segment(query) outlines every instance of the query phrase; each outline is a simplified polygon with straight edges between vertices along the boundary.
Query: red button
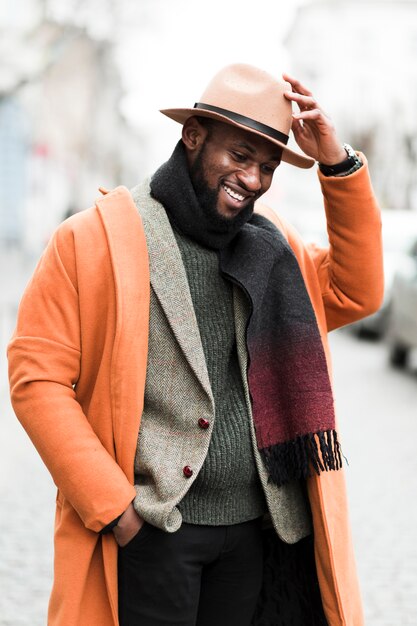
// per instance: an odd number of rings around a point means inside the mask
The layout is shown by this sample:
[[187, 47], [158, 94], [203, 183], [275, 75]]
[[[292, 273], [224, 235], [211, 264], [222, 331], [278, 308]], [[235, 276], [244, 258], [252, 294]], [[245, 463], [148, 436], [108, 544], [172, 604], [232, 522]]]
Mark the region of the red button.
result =
[[186, 478], [190, 478], [193, 474], [193, 471], [190, 466], [185, 466], [183, 469], [183, 473]]
[[203, 418], [199, 418], [198, 423], [199, 427], [203, 429], [205, 429], [209, 428], [210, 424], [210, 422], [206, 419]]

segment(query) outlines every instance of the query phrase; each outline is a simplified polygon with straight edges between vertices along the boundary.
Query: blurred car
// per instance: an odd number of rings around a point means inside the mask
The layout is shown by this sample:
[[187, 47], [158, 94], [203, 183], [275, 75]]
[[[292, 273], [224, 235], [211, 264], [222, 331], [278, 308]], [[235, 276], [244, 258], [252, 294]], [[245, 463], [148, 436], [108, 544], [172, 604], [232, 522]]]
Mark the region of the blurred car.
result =
[[386, 333], [392, 299], [394, 276], [403, 270], [406, 272], [409, 267], [410, 258], [408, 252], [417, 236], [417, 211], [399, 210], [386, 210], [382, 211], [383, 258], [384, 264], [384, 282], [385, 286], [383, 303], [377, 312], [353, 324], [349, 327], [354, 334], [361, 337], [369, 336], [380, 338]]
[[410, 353], [412, 349], [417, 349], [417, 236], [411, 247], [407, 258], [408, 264], [403, 266], [401, 270], [397, 271], [394, 278], [392, 289], [392, 297], [388, 322], [387, 337], [389, 348], [389, 357], [391, 364], [397, 367], [405, 367], [408, 362]]

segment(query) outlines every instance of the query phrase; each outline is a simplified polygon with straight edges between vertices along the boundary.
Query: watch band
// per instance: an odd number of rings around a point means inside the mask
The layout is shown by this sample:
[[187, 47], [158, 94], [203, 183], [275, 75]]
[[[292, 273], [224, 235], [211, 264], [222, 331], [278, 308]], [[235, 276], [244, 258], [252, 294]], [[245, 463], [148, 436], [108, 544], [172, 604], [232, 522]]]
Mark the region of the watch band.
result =
[[345, 143], [343, 146], [347, 154], [347, 158], [341, 162], [332, 166], [319, 163], [319, 168], [322, 173], [326, 176], [346, 176], [352, 173], [360, 168], [363, 164], [359, 157], [350, 145]]

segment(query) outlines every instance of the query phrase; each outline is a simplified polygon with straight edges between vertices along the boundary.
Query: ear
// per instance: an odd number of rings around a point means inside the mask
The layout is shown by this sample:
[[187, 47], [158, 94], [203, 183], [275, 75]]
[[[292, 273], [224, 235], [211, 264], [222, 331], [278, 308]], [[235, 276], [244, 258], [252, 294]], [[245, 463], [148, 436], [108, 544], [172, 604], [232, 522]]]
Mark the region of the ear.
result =
[[197, 117], [193, 116], [186, 120], [183, 126], [182, 133], [182, 139], [189, 154], [192, 153], [197, 154], [202, 146], [206, 138], [208, 130], [202, 125], [198, 121]]

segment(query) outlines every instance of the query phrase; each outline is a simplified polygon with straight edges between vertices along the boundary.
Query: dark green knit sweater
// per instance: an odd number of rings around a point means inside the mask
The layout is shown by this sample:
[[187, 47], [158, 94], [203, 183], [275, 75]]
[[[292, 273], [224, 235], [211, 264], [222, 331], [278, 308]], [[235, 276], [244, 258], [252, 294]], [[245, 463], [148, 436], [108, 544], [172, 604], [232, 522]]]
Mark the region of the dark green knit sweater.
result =
[[232, 285], [219, 274], [217, 253], [201, 246], [190, 239], [174, 231], [186, 271], [201, 338], [215, 404], [215, 420], [209, 450], [201, 471], [179, 506], [184, 522], [198, 524], [217, 525], [241, 523], [262, 515], [267, 510], [253, 455], [250, 427], [250, 417], [246, 403], [236, 347]]

